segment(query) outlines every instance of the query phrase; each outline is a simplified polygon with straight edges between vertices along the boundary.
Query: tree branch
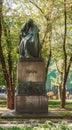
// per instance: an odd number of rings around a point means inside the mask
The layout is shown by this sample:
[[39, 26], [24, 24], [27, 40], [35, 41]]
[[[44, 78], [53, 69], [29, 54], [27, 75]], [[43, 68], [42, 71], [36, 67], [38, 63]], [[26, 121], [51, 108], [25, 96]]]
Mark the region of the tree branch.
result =
[[45, 39], [47, 35], [48, 31], [48, 24], [46, 28], [46, 30], [42, 41], [42, 45], [45, 41]]
[[71, 55], [69, 62], [67, 70], [67, 77], [72, 63], [72, 57]]
[[28, 1], [33, 4], [33, 5], [37, 7], [44, 16], [46, 18], [47, 20], [47, 18], [42, 10], [37, 4], [30, 0]]
[[51, 59], [52, 54], [51, 49], [50, 47], [50, 51], [48, 60], [46, 68], [46, 75], [45, 82], [47, 79], [47, 75], [49, 66]]
[[55, 59], [54, 57], [54, 59], [56, 66], [57, 70], [60, 75], [62, 74], [62, 71], [60, 71], [59, 66], [58, 68], [57, 61]]
[[64, 56], [64, 60], [65, 66], [64, 64], [65, 70], [65, 71], [64, 74], [65, 72], [64, 76], [65, 78], [67, 66], [67, 60], [66, 47], [66, 41], [67, 29], [67, 18], [66, 5], [66, 0], [64, 0], [64, 21], [65, 19], [64, 24], [64, 39], [63, 46]]

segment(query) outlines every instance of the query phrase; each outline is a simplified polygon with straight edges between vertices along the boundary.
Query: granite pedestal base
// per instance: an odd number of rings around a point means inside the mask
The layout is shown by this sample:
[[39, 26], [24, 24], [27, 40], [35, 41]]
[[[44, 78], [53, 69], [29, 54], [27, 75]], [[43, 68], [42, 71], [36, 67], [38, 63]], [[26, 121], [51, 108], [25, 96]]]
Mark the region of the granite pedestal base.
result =
[[18, 113], [48, 113], [48, 99], [46, 95], [38, 96], [28, 96], [20, 95], [16, 95], [15, 98], [15, 111]]
[[8, 110], [4, 112], [1, 116], [1, 118], [5, 118], [3, 119], [8, 118], [9, 120], [9, 118], [13, 119], [12, 118], [16, 119], [15, 118], [19, 119], [17, 118], [19, 118], [23, 119], [21, 118], [26, 119], [38, 119], [42, 118], [43, 120], [43, 118], [47, 119], [45, 118], [50, 119], [50, 118], [53, 119], [61, 119], [64, 117], [60, 115], [59, 115], [54, 112], [50, 111], [47, 113], [37, 113], [39, 114], [35, 113], [31, 114], [33, 113], [18, 113], [14, 110]]

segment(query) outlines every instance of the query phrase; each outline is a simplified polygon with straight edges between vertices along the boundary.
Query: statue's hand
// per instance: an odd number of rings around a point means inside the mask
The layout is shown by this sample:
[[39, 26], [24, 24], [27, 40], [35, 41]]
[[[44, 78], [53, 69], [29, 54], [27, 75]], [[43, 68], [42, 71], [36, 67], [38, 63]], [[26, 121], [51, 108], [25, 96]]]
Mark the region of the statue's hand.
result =
[[23, 34], [23, 37], [27, 36], [26, 35], [25, 31]]

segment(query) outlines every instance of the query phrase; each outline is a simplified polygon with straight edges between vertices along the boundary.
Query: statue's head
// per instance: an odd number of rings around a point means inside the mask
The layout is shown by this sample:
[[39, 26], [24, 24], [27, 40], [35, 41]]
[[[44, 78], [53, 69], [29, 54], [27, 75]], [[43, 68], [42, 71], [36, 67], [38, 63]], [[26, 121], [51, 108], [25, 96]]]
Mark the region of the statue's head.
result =
[[31, 26], [33, 25], [33, 20], [31, 19], [28, 20], [28, 25]]

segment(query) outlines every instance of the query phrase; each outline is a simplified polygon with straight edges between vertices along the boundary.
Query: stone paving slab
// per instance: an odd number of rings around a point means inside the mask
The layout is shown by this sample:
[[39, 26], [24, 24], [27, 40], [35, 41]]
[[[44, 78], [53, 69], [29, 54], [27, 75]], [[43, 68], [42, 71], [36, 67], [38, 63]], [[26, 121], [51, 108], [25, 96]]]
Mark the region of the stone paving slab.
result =
[[60, 119], [64, 118], [62, 116], [57, 114], [54, 112], [48, 111], [48, 113], [37, 113], [39, 114], [35, 113], [16, 113], [16, 111], [14, 110], [8, 110], [4, 112], [3, 112], [1, 116], [1, 118], [23, 118], [27, 119], [36, 118], [34, 119], [38, 118], [36, 119], [43, 118], [55, 118], [53, 119], [62, 118]]

